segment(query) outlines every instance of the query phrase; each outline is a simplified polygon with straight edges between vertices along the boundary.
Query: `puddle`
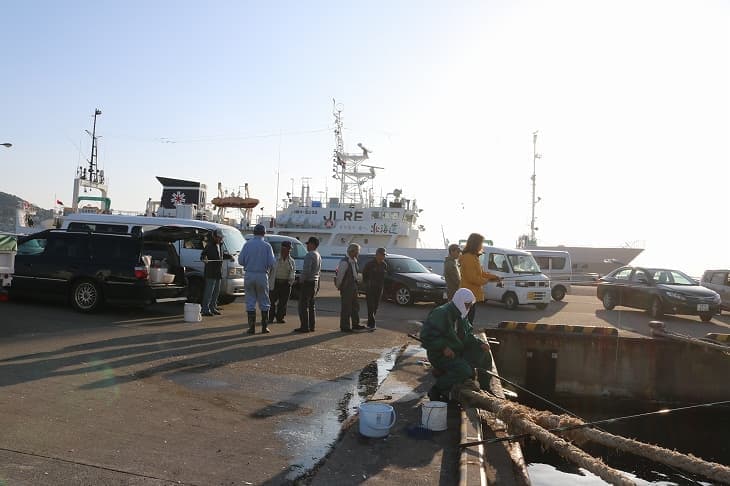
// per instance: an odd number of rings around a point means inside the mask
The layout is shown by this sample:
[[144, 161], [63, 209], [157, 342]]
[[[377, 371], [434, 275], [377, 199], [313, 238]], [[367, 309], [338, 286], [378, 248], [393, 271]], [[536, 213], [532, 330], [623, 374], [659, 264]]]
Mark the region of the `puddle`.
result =
[[330, 394], [334, 400], [330, 403], [326, 400], [320, 402], [320, 406], [314, 408], [315, 412], [305, 420], [288, 420], [279, 432], [286, 443], [292, 457], [291, 468], [285, 479], [292, 481], [309, 471], [328, 453], [339, 436], [342, 424], [347, 419], [356, 413], [358, 406], [374, 393], [393, 368], [400, 348], [393, 348], [383, 353], [379, 359], [370, 363], [358, 373], [353, 373], [348, 380], [340, 380], [342, 392], [337, 400], [337, 394]]
[[182, 370], [167, 375], [168, 379], [186, 388], [207, 391], [219, 389], [224, 390], [240, 390], [270, 403], [266, 406], [253, 412], [245, 419], [276, 419], [275, 432], [286, 446], [286, 454], [291, 457], [290, 466], [286, 479], [292, 481], [305, 474], [329, 453], [340, 433], [343, 422], [356, 413], [359, 405], [374, 394], [393, 368], [400, 349], [396, 347], [385, 350], [372, 350], [381, 356], [358, 372], [323, 381], [296, 375], [279, 375], [259, 372], [236, 375], [229, 374], [221, 375], [221, 369]]

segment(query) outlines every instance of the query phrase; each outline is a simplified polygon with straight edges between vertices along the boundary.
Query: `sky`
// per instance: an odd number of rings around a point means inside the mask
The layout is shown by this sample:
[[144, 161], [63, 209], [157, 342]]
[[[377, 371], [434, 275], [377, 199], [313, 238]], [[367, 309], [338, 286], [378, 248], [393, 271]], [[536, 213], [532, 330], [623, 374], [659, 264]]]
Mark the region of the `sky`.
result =
[[[336, 197], [338, 182], [332, 178], [333, 98], [342, 109], [345, 148], [356, 153], [359, 141], [371, 150], [370, 163], [383, 168], [373, 183], [377, 196], [399, 188], [422, 209], [423, 241], [427, 247], [441, 247], [445, 238], [453, 242], [477, 231], [501, 246], [511, 247], [530, 228], [533, 161], [536, 175], [538, 243], [546, 245], [639, 246], [646, 249], [634, 263], [676, 268], [698, 276], [705, 268], [730, 266], [730, 226], [727, 222], [730, 143], [730, 1], [385, 1], [358, 2], [232, 1], [45, 1], [5, 2], [0, 20], [0, 141], [14, 144], [11, 148], [0, 147], [0, 189], [48, 209], [59, 199], [70, 206], [76, 167], [88, 165], [94, 109], [103, 111], [97, 121], [99, 167], [105, 170], [114, 210], [142, 211], [147, 198], [160, 199], [161, 187], [154, 176], [199, 180], [207, 185], [210, 200], [219, 183], [231, 190], [248, 183], [252, 196], [261, 199], [257, 214], [271, 214], [287, 191], [298, 193], [305, 176], [315, 197]], [[538, 159], [533, 159], [533, 134], [536, 130]]]

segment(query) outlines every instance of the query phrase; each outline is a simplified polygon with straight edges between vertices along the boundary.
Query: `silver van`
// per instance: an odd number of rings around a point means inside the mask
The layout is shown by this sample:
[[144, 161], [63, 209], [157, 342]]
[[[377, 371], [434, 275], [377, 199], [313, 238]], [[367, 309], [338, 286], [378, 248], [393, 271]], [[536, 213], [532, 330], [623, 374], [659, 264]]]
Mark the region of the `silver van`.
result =
[[556, 301], [561, 301], [571, 289], [572, 273], [572, 264], [570, 255], [568, 251], [546, 250], [536, 250], [526, 250], [533, 255], [542, 272], [549, 277], [551, 284], [551, 296]]
[[724, 269], [719, 270], [709, 270], [705, 271], [701, 279], [700, 284], [705, 287], [715, 291], [720, 295], [721, 299], [720, 308], [730, 312], [730, 270]]
[[61, 229], [73, 231], [87, 231], [113, 233], [131, 233], [153, 229], [162, 226], [181, 226], [205, 229], [209, 232], [199, 237], [174, 242], [182, 266], [186, 269], [188, 300], [192, 302], [201, 302], [204, 285], [204, 262], [200, 261], [201, 254], [213, 230], [220, 229], [224, 234], [223, 249], [225, 257], [223, 263], [223, 278], [220, 291], [219, 303], [223, 305], [233, 302], [236, 297], [245, 295], [244, 286], [243, 268], [238, 262], [237, 257], [244, 244], [244, 238], [237, 228], [207, 221], [165, 217], [132, 216], [85, 213], [74, 213], [64, 217]]

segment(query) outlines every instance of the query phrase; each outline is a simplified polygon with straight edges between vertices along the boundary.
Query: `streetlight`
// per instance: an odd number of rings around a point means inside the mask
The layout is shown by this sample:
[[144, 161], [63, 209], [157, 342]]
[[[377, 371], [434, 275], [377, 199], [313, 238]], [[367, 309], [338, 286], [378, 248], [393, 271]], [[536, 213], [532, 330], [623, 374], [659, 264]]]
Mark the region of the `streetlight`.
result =
[[12, 143], [5, 142], [7, 143], [1, 143], [0, 145], [4, 146], [4, 147], [8, 148], [12, 147]]

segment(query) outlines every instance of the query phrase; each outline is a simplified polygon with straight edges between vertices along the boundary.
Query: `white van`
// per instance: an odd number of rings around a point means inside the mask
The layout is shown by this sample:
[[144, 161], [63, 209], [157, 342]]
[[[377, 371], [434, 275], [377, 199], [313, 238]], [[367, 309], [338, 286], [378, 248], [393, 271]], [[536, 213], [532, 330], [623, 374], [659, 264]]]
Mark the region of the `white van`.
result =
[[[201, 228], [211, 232], [219, 228], [224, 234], [223, 247], [224, 255], [230, 255], [223, 262], [223, 278], [220, 291], [219, 304], [227, 304], [233, 302], [236, 297], [245, 295], [244, 286], [243, 268], [238, 262], [238, 256], [244, 244], [244, 238], [236, 227], [211, 222], [190, 219], [100, 214], [74, 213], [64, 217], [61, 228], [66, 230], [117, 233], [130, 233], [152, 229], [162, 226], [181, 226]], [[174, 243], [180, 259], [180, 264], [186, 268], [188, 299], [192, 302], [201, 302], [204, 285], [204, 263], [199, 259], [207, 241], [209, 235], [178, 241]]]
[[546, 250], [526, 250], [533, 255], [542, 272], [549, 277], [551, 284], [551, 294], [553, 299], [560, 302], [571, 289], [572, 273], [572, 264], [570, 255], [568, 251]]
[[[279, 258], [281, 251], [281, 243], [288, 240], [291, 244], [290, 256], [294, 259], [295, 263], [296, 278], [291, 290], [292, 294], [292, 298], [298, 298], [299, 284], [299, 277], [303, 269], [303, 261], [308, 251], [305, 245], [299, 240], [292, 237], [267, 233], [264, 237], [265, 241], [269, 242], [272, 248], [276, 258]], [[245, 241], [249, 241], [254, 236], [251, 234], [244, 234]]]
[[520, 305], [532, 304], [541, 310], [546, 308], [551, 299], [549, 278], [541, 272], [540, 268], [531, 254], [521, 250], [507, 249], [485, 246], [479, 260], [484, 270], [501, 278], [501, 282], [490, 281], [484, 287], [485, 296], [486, 300], [503, 302], [508, 309], [513, 309]]

